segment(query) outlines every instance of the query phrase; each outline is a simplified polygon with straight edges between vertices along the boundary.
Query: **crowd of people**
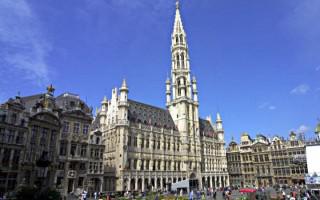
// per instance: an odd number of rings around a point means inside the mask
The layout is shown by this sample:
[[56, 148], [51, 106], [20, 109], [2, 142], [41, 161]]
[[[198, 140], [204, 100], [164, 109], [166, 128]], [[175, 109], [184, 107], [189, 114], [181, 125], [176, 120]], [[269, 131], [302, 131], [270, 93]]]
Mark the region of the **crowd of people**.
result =
[[[228, 200], [234, 199], [247, 200], [255, 199], [260, 200], [274, 199], [289, 200], [316, 200], [320, 199], [320, 197], [304, 187], [298, 186], [293, 186], [291, 187], [284, 187], [274, 188], [270, 187], [266, 188], [262, 187], [256, 188], [251, 188], [255, 191], [251, 193], [240, 192], [242, 191], [237, 188], [228, 187], [216, 189], [212, 188], [208, 188], [201, 191], [199, 190], [190, 190], [188, 194], [185, 190], [179, 190], [174, 193], [166, 192], [156, 192], [152, 200], [160, 200], [160, 196], [170, 196], [174, 195], [176, 200], [180, 197], [186, 197], [190, 200], [221, 200], [219, 199]], [[129, 193], [128, 191], [121, 195], [129, 199], [134, 199], [138, 197], [149, 200], [150, 196], [147, 197], [147, 192], [139, 193]], [[95, 200], [109, 200], [113, 199], [111, 194], [103, 194], [99, 192], [95, 192], [89, 196]], [[79, 198], [81, 200], [88, 200], [88, 192], [84, 190], [81, 194]]]

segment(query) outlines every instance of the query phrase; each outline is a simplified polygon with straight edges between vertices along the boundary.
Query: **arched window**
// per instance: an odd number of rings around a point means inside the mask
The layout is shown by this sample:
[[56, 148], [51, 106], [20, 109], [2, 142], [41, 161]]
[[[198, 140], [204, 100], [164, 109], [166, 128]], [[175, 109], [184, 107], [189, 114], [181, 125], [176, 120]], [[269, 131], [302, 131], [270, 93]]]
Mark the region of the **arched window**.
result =
[[178, 96], [181, 96], [181, 89], [179, 87], [178, 92]]
[[183, 44], [183, 35], [181, 33], [180, 38], [180, 43]]
[[179, 70], [180, 66], [179, 54], [176, 55], [177, 67]]
[[176, 44], [180, 43], [179, 42], [179, 38], [177, 34], [176, 36]]
[[181, 53], [181, 68], [185, 68], [184, 63], [184, 53]]
[[98, 136], [96, 139], [96, 144], [99, 144], [100, 142], [100, 138]]

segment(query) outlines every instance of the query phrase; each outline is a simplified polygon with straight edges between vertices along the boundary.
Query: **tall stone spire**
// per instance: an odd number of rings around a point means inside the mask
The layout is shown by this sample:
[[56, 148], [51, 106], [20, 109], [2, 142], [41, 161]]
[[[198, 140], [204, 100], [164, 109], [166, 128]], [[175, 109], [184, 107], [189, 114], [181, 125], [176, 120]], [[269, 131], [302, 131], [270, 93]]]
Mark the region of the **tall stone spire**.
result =
[[186, 37], [186, 33], [184, 29], [180, 13], [180, 5], [178, 0], [176, 3], [175, 16], [173, 30], [171, 36], [171, 58], [172, 62], [171, 67], [171, 79], [168, 81], [166, 81], [166, 103], [167, 107], [171, 114], [175, 123], [178, 128], [180, 133], [184, 136], [199, 136], [199, 124], [198, 101], [198, 96], [196, 79], [191, 79], [191, 73], [189, 61], [189, 55], [187, 42]]
[[181, 34], [181, 33], [185, 34], [183, 27], [183, 26], [180, 14], [180, 5], [178, 0], [176, 2], [176, 12], [175, 16], [174, 27], [173, 34]]
[[[172, 61], [171, 75], [172, 85], [172, 100], [174, 100], [181, 97], [186, 98], [190, 100], [194, 100], [193, 97], [193, 87], [191, 77], [191, 73], [189, 61], [188, 45], [187, 44], [186, 35], [181, 18], [180, 11], [180, 5], [178, 0], [176, 3], [175, 17], [173, 31], [171, 37], [172, 41], [171, 45]], [[194, 84], [194, 85], [196, 89], [196, 85]]]

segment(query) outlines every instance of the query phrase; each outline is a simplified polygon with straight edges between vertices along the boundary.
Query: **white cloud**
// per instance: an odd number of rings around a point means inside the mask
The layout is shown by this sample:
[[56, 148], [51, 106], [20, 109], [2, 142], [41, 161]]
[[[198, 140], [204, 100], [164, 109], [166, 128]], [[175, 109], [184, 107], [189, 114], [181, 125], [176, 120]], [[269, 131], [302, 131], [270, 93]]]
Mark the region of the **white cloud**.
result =
[[299, 133], [306, 133], [309, 129], [309, 127], [303, 124], [301, 125], [296, 129], [292, 129], [294, 132]]
[[310, 88], [310, 86], [306, 84], [302, 84], [296, 87], [290, 91], [290, 94], [299, 95], [303, 95], [309, 92]]
[[320, 30], [320, 26], [318, 20], [320, 17], [320, 1], [318, 0], [307, 0], [305, 1], [298, 1], [296, 2], [292, 1], [293, 7], [285, 19], [285, 22], [290, 31], [292, 31], [299, 34], [303, 36], [311, 41], [313, 41], [313, 39], [319, 38]]
[[28, 80], [38, 85], [41, 85], [47, 83], [49, 78], [49, 68], [46, 62], [46, 57], [50, 48], [50, 44], [45, 39], [42, 34], [40, 23], [31, 8], [25, 0], [14, 1], [10, 0], [0, 0], [0, 47], [1, 45], [0, 54], [0, 64], [5, 68], [7, 73], [14, 73], [20, 77], [24, 80]]
[[271, 105], [267, 108], [270, 110], [275, 110], [277, 108], [275, 106]]
[[269, 102], [264, 102], [259, 105], [258, 106], [259, 109], [263, 109], [274, 110], [276, 109], [276, 106], [273, 105]]

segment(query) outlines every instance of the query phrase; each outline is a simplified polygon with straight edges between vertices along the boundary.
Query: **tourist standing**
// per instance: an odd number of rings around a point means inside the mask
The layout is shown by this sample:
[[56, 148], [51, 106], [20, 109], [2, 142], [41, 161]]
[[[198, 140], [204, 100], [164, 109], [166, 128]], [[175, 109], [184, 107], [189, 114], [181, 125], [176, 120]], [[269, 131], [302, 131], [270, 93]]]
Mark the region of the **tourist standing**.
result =
[[189, 200], [193, 200], [193, 190], [191, 190], [189, 196]]

